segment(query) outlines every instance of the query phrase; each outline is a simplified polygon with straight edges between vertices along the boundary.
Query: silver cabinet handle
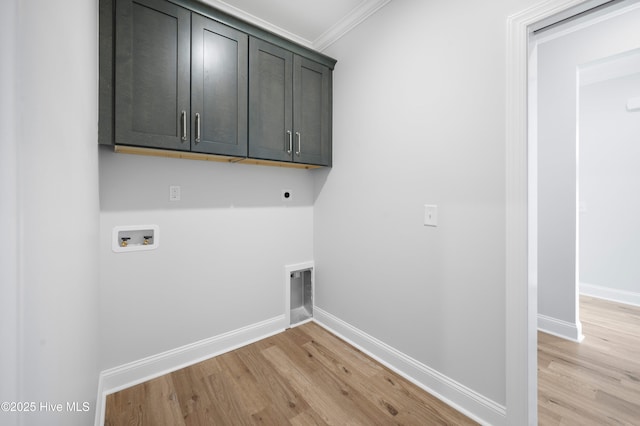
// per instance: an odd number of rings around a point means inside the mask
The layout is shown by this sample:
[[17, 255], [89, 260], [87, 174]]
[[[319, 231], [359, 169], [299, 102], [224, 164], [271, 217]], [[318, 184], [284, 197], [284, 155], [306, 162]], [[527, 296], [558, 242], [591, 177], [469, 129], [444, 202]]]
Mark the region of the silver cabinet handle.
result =
[[292, 151], [292, 132], [289, 130], [286, 131], [286, 132], [288, 135], [288, 147], [287, 154], [290, 154]]
[[198, 143], [201, 141], [201, 131], [200, 114], [196, 112], [195, 117], [196, 129], [196, 133], [195, 142]]
[[298, 143], [298, 148], [295, 155], [300, 156], [301, 152], [301, 133], [299, 132], [295, 132], [297, 137]]
[[186, 111], [184, 110], [181, 111], [182, 127], [182, 138], [181, 136], [182, 141], [186, 141], [187, 139], [187, 120]]

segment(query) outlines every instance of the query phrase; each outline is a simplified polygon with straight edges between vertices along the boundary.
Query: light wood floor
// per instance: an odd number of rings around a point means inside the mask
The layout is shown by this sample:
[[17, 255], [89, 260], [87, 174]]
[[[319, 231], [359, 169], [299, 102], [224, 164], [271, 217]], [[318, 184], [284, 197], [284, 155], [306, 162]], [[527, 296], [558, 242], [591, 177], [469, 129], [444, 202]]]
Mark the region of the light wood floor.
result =
[[538, 406], [539, 425], [640, 425], [640, 308], [619, 304], [582, 296], [580, 303], [580, 317], [585, 337], [583, 343], [575, 343], [543, 333], [538, 333]]
[[250, 425], [257, 424], [280, 425], [456, 425], [477, 424], [461, 414], [313, 323], [307, 323], [274, 336], [192, 366], [107, 396], [106, 426], [125, 425]]

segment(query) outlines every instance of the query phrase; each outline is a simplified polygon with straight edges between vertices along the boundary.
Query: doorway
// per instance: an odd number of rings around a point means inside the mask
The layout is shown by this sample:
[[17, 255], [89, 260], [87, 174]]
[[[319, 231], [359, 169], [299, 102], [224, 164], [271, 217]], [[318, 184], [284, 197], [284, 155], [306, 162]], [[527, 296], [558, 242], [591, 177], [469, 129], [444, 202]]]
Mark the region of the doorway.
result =
[[[529, 113], [536, 125], [537, 164], [530, 167], [537, 167], [538, 277], [538, 329], [577, 342], [583, 340], [582, 329], [579, 317], [580, 249], [580, 218], [590, 219], [583, 207], [580, 215], [580, 162], [580, 130], [591, 130], [594, 126], [583, 123], [579, 117], [581, 91], [588, 75], [592, 84], [596, 78], [610, 80], [615, 74], [605, 75], [603, 67], [592, 65], [608, 61], [612, 57], [623, 56], [640, 46], [640, 35], [636, 34], [640, 15], [638, 5], [621, 1], [575, 17], [568, 21], [534, 32], [531, 37], [532, 53], [536, 55], [535, 68], [530, 69], [533, 83], [532, 94], [533, 105]], [[619, 188], [608, 188], [611, 195]], [[591, 154], [586, 159], [592, 160]]]
[[[581, 16], [585, 11], [605, 5], [637, 3], [634, 1], [553, 0], [544, 2], [508, 17], [507, 72], [506, 143], [506, 324], [507, 424], [537, 424], [537, 351], [538, 295], [538, 175], [537, 116], [528, 113], [537, 108], [536, 89], [536, 78], [530, 79], [529, 71], [537, 66], [538, 57], [535, 43], [530, 44], [532, 34], [537, 30]], [[572, 232], [577, 233], [577, 222]], [[575, 289], [572, 293], [577, 298]], [[577, 204], [577, 196], [573, 202]]]
[[[640, 131], [640, 43], [636, 49], [613, 55], [580, 67], [579, 72], [578, 126], [580, 163], [578, 180], [579, 184], [579, 260], [580, 294], [640, 307], [640, 265], [637, 261], [640, 256], [640, 223], [636, 220], [640, 215], [640, 201], [637, 196], [640, 191], [640, 147], [637, 142]], [[635, 11], [636, 27], [640, 27], [640, 13]]]

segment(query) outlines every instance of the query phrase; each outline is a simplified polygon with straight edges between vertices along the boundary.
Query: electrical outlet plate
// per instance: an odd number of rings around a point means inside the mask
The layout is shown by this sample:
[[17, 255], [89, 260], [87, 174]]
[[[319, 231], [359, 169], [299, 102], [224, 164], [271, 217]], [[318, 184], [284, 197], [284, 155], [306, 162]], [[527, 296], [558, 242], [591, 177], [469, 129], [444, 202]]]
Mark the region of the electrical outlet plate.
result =
[[[116, 253], [149, 250], [156, 249], [159, 245], [160, 238], [158, 225], [134, 225], [132, 226], [117, 226], [113, 228], [112, 237], [112, 251]], [[126, 245], [123, 246], [123, 238], [125, 238]]]
[[172, 185], [170, 186], [169, 187], [169, 201], [180, 201], [181, 197], [181, 187], [176, 185]]
[[434, 227], [438, 226], [438, 209], [436, 205], [426, 205], [425, 203], [424, 225], [426, 226], [430, 226]]

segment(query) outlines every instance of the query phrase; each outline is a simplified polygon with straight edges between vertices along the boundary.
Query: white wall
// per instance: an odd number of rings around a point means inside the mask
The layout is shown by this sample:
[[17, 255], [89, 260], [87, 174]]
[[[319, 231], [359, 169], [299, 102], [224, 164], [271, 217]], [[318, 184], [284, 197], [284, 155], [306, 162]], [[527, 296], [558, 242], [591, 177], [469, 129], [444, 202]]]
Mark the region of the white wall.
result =
[[580, 228], [580, 283], [617, 291], [634, 293], [640, 301], [640, 265], [637, 261], [640, 257], [640, 200], [637, 196], [640, 192], [640, 145], [637, 140], [640, 133], [640, 111], [627, 111], [626, 106], [628, 99], [640, 96], [640, 72], [580, 87], [579, 130], [580, 134], [579, 145], [580, 164], [579, 175], [579, 189], [581, 210], [579, 224]]
[[[457, 1], [430, 2], [394, 0], [326, 51], [339, 60], [334, 75], [334, 168], [318, 176], [315, 215], [316, 302], [319, 307], [434, 370], [500, 405], [505, 405], [505, 103], [505, 24], [508, 16], [529, 6], [534, 1], [478, 3]], [[423, 227], [423, 204], [438, 204], [439, 227]]]
[[[0, 16], [0, 55], [3, 59], [0, 63], [0, 133], [0, 205], [0, 286], [0, 340], [3, 348], [0, 353], [0, 401], [19, 401], [17, 364], [18, 360], [18, 313], [17, 309], [18, 291], [18, 264], [17, 259], [18, 237], [17, 227], [18, 223], [17, 210], [17, 126], [15, 122], [16, 95], [15, 91], [16, 63], [17, 58], [15, 44], [16, 36], [17, 0], [13, 0], [3, 3], [3, 12]], [[7, 426], [17, 425], [17, 414], [0, 412], [0, 420]]]
[[[393, 1], [326, 52], [340, 60], [335, 72], [334, 168], [315, 172], [118, 155], [100, 150], [101, 212], [96, 208], [96, 4], [77, 0], [66, 8], [41, 0], [20, 1], [20, 22], [15, 28], [19, 37], [20, 103], [2, 101], [2, 111], [19, 110], [20, 126], [3, 128], [3, 137], [19, 131], [20, 147], [2, 144], [2, 167], [19, 179], [15, 186], [3, 182], [2, 193], [19, 194], [19, 219], [2, 203], [2, 231], [18, 219], [23, 233], [15, 271], [23, 292], [21, 308], [24, 365], [21, 397], [39, 400], [87, 400], [95, 397], [96, 359], [104, 369], [280, 314], [283, 309], [282, 265], [316, 258], [317, 303], [324, 309], [499, 404], [505, 404], [504, 279], [504, 28], [506, 17], [535, 1], [501, 1], [492, 3]], [[161, 248], [153, 252], [113, 254], [109, 239], [113, 224], [158, 223], [162, 236]], [[26, 424], [89, 424], [91, 416], [68, 414], [54, 417], [28, 417]], [[422, 227], [423, 203], [439, 204], [440, 227]], [[167, 202], [169, 183], [183, 186], [183, 201], [176, 205]], [[292, 206], [282, 206], [279, 192], [282, 186], [300, 193]], [[96, 302], [98, 260], [94, 243], [99, 242], [100, 304]], [[17, 164], [3, 157], [16, 149]], [[103, 337], [97, 342], [96, 311]], [[12, 245], [2, 242], [3, 257]], [[1, 278], [14, 278], [10, 269]]]
[[[505, 17], [534, 2], [530, 0], [491, 3], [398, 1], [391, 3], [328, 51], [337, 58], [335, 97], [335, 166], [331, 171], [310, 172], [118, 155], [100, 150], [101, 212], [96, 209], [96, 3], [77, 1], [62, 8], [50, 1], [19, 1], [20, 19], [15, 27], [18, 34], [20, 103], [1, 106], [19, 111], [20, 123], [3, 135], [18, 132], [16, 151], [17, 163], [4, 159], [19, 181], [5, 190], [21, 197], [16, 203], [20, 219], [2, 209], [2, 230], [19, 220], [22, 234], [16, 269], [22, 292], [20, 310], [23, 363], [20, 398], [50, 401], [89, 400], [95, 396], [96, 359], [103, 369], [280, 314], [283, 306], [282, 265], [307, 260], [316, 248], [317, 302], [325, 309], [500, 405], [504, 403], [504, 60]], [[112, 225], [150, 222], [159, 224], [163, 240], [158, 251], [116, 255], [109, 250]], [[25, 424], [89, 424], [92, 413], [52, 415], [27, 417]], [[422, 227], [423, 203], [437, 203], [440, 208], [440, 227]], [[168, 184], [182, 184], [184, 201], [176, 205], [167, 202]], [[282, 206], [279, 193], [282, 186], [297, 192], [293, 206]], [[96, 285], [99, 280], [100, 303], [96, 302]], [[8, 241], [1, 250], [13, 250]], [[99, 243], [99, 278], [96, 250]]]
[[[130, 155], [113, 153], [109, 148], [100, 148], [100, 198], [101, 202], [100, 279], [101, 369], [110, 368], [173, 349], [282, 315], [285, 309], [284, 266], [313, 260], [313, 171]], [[160, 244], [157, 250], [115, 254], [110, 247], [113, 226], [156, 224], [160, 229]], [[169, 185], [181, 185], [181, 201], [169, 202]], [[289, 201], [282, 201], [281, 189], [290, 189], [294, 197]]]
[[[65, 6], [42, 0], [3, 2], [2, 29], [2, 150], [0, 154], [2, 174], [2, 246], [2, 296], [2, 401], [36, 401], [36, 413], [22, 413], [21, 425], [85, 425], [92, 422], [97, 384], [97, 282], [98, 198], [96, 86], [96, 3], [81, 0], [66, 2]], [[63, 412], [54, 414], [40, 408], [39, 403], [63, 404]], [[0, 424], [10, 424], [15, 420], [5, 413], [0, 413]], [[79, 404], [80, 412], [67, 411], [67, 402]], [[4, 381], [11, 362], [14, 370], [7, 375], [7, 390]], [[83, 412], [85, 402], [89, 404], [89, 411]]]
[[576, 167], [577, 89], [577, 69], [579, 65], [601, 58], [640, 47], [640, 34], [637, 30], [640, 19], [640, 13], [637, 9], [624, 15], [609, 19], [561, 36], [550, 36], [539, 41], [538, 50], [538, 135], [539, 183], [538, 204], [539, 208], [538, 275], [538, 298], [539, 314], [545, 318], [544, 328], [573, 339], [580, 338], [580, 328], [577, 308], [576, 245], [577, 221], [576, 193], [577, 171]]

